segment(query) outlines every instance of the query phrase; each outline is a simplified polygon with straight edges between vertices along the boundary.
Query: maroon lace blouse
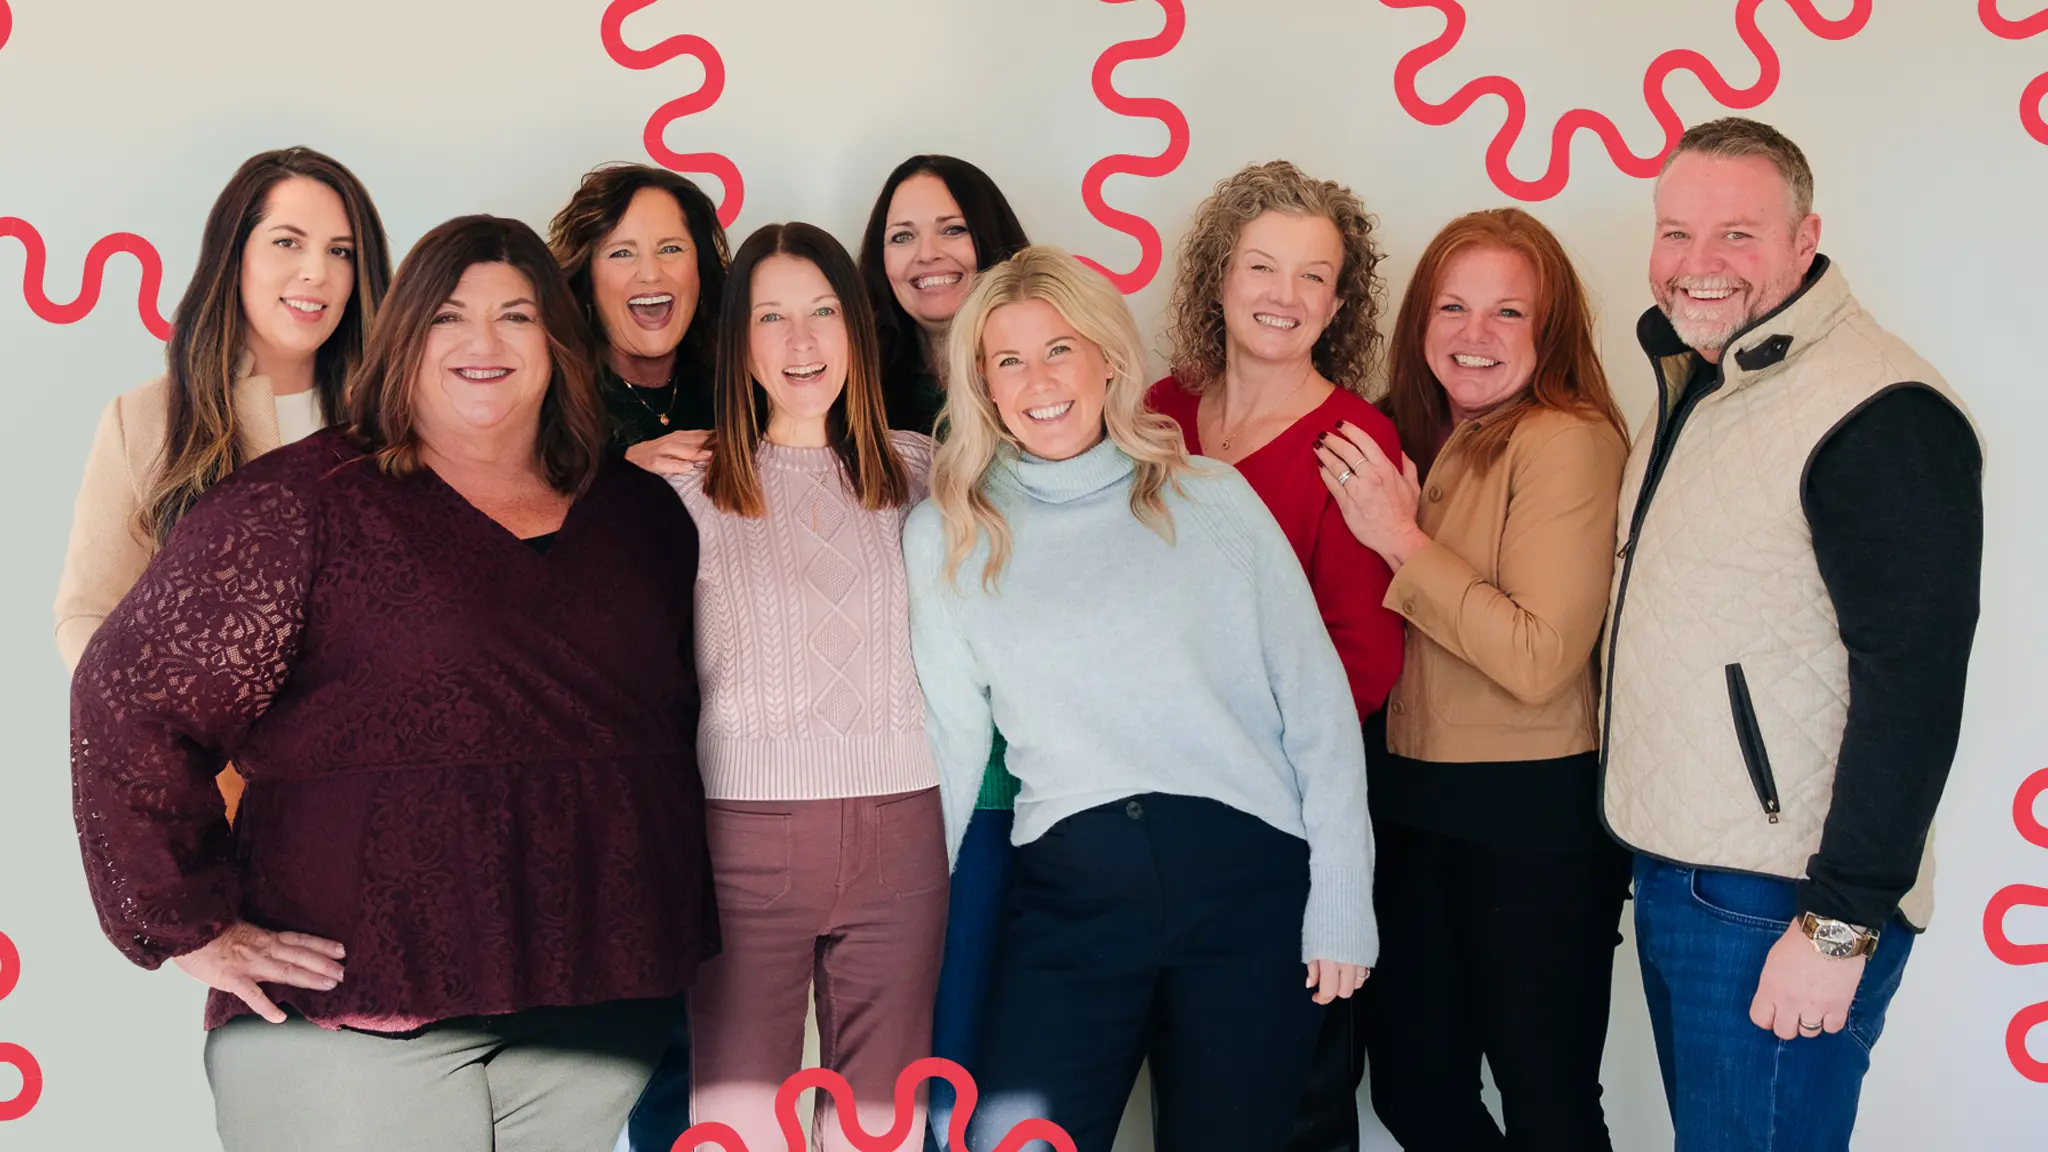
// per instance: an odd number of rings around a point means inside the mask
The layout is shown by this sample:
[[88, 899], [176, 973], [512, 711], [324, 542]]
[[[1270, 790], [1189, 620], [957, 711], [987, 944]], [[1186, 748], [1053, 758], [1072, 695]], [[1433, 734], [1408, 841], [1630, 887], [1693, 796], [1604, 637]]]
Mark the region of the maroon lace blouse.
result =
[[[210, 491], [180, 523], [160, 556], [95, 635], [74, 676], [72, 710], [75, 814], [91, 893], [107, 936], [132, 960], [148, 969], [206, 944], [235, 919], [337, 939], [347, 948], [345, 981], [329, 993], [265, 984], [271, 998], [322, 1024], [398, 1032], [450, 1017], [680, 993], [719, 945], [694, 744], [698, 706], [690, 615], [698, 546], [692, 522], [666, 482], [618, 460], [608, 462], [543, 556], [516, 539], [428, 470], [400, 482], [383, 475], [332, 429], [254, 460]], [[231, 759], [248, 784], [232, 831], [213, 777]], [[237, 997], [211, 993], [206, 1028], [249, 1012]]]

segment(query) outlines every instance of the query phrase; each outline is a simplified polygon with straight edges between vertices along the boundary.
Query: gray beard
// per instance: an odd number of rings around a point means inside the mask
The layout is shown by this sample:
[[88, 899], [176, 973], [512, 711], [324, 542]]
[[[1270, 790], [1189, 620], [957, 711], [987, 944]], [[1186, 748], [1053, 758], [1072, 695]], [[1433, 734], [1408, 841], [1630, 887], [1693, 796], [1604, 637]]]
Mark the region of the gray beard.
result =
[[1768, 285], [1756, 296], [1759, 302], [1736, 321], [1716, 324], [1688, 319], [1682, 315], [1682, 307], [1673, 307], [1681, 294], [1677, 289], [1668, 289], [1658, 295], [1657, 304], [1683, 343], [1697, 352], [1719, 355], [1736, 335], [1765, 315], [1779, 307], [1797, 291], [1801, 281], [1796, 276], [1782, 285]]
[[1754, 320], [1756, 316], [1745, 316], [1732, 323], [1709, 324], [1703, 321], [1692, 321], [1675, 314], [1672, 308], [1666, 305], [1663, 309], [1675, 332], [1686, 346], [1702, 353], [1719, 353], [1736, 334]]

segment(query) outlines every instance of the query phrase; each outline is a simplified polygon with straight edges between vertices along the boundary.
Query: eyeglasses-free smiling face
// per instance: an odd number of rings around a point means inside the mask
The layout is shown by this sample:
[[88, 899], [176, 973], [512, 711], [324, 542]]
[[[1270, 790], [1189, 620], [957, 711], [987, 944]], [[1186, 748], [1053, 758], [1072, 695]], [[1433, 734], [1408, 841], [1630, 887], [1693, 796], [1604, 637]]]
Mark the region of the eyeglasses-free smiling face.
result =
[[262, 216], [243, 246], [239, 273], [241, 302], [247, 329], [245, 340], [260, 364], [280, 364], [312, 357], [337, 328], [355, 285], [355, 241], [342, 198], [321, 180], [296, 176], [280, 181], [267, 193]]
[[1528, 260], [1519, 253], [1495, 246], [1474, 246], [1459, 252], [1442, 265], [1423, 342], [1425, 361], [1447, 395], [1454, 420], [1463, 421], [1510, 400], [1528, 387], [1536, 366], [1534, 318], [1538, 309], [1536, 275]]
[[1343, 240], [1334, 221], [1320, 215], [1298, 215], [1268, 210], [1245, 224], [1239, 233], [1221, 289], [1228, 355], [1233, 359], [1245, 358], [1268, 363], [1308, 361], [1318, 339], [1338, 311], [1337, 284], [1344, 260]]
[[927, 332], [938, 332], [950, 323], [971, 290], [977, 266], [977, 251], [962, 211], [942, 179], [926, 171], [903, 181], [892, 195], [883, 236], [883, 265], [898, 304]]
[[636, 358], [657, 359], [673, 352], [684, 338], [696, 312], [700, 293], [697, 252], [681, 207], [671, 193], [660, 188], [639, 189], [617, 226], [594, 247], [590, 268], [592, 296], [607, 339], [618, 350]]
[[981, 367], [991, 398], [1008, 432], [1034, 457], [1058, 461], [1080, 455], [1099, 443], [1104, 436], [1103, 414], [1110, 371], [1100, 346], [1080, 335], [1060, 311], [1047, 301], [1031, 299], [1003, 305], [991, 311], [983, 325]]
[[1657, 226], [1648, 275], [1656, 302], [1684, 343], [1715, 361], [1732, 337], [1777, 307], [1799, 288], [1816, 254], [1821, 224], [1817, 215], [1794, 218], [1789, 185], [1770, 161], [1756, 156], [1727, 157], [1682, 152], [1659, 179], [1655, 196]]
[[421, 437], [445, 453], [449, 444], [527, 429], [537, 435], [541, 409], [553, 372], [549, 337], [540, 321], [534, 288], [523, 273], [504, 263], [481, 263], [470, 266], [432, 319], [413, 393]]
[[849, 337], [841, 301], [822, 270], [807, 259], [780, 253], [762, 260], [753, 271], [750, 290], [749, 349], [751, 376], [767, 392], [771, 415], [765, 433], [772, 442], [797, 446], [822, 446], [825, 442], [824, 420], [847, 383], [850, 362]]

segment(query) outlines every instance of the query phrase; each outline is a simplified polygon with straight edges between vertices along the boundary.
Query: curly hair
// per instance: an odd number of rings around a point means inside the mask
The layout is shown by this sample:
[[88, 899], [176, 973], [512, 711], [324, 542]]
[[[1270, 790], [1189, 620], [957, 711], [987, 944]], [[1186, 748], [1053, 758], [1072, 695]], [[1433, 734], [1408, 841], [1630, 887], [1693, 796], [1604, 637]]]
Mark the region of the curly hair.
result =
[[1188, 390], [1200, 394], [1222, 378], [1227, 364], [1222, 289], [1236, 241], [1245, 225], [1267, 211], [1326, 217], [1337, 227], [1344, 248], [1336, 294], [1340, 309], [1312, 348], [1314, 368], [1335, 385], [1364, 396], [1377, 358], [1381, 339], [1377, 323], [1385, 298], [1385, 286], [1375, 271], [1384, 255], [1376, 240], [1377, 222], [1353, 191], [1333, 181], [1311, 179], [1288, 161], [1250, 165], [1222, 181], [1196, 211], [1192, 225], [1181, 244], [1166, 333], [1173, 372]]

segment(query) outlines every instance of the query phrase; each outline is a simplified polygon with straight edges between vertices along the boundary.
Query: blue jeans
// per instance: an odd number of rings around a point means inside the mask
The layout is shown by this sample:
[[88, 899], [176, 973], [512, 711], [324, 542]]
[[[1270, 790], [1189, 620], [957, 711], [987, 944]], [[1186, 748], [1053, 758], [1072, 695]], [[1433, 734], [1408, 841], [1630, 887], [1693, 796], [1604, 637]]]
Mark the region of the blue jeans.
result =
[[678, 1011], [669, 1031], [668, 1044], [654, 1072], [615, 1143], [614, 1152], [668, 1152], [674, 1142], [690, 1125], [691, 1053], [687, 1011], [682, 1009], [683, 998], [677, 998]]
[[1786, 1041], [1752, 1023], [1748, 1014], [1767, 955], [1794, 919], [1795, 887], [1791, 881], [1745, 874], [1681, 867], [1639, 856], [1635, 864], [1635, 921], [1644, 985], [1668, 1102], [1676, 1132], [1676, 1152], [1847, 1152], [1864, 1076], [1912, 945], [1912, 932], [1894, 915], [1866, 966], [1843, 1031]]
[[[943, 962], [937, 991], [932, 1038], [933, 1054], [959, 1063], [971, 1073], [975, 1072], [984, 1016], [996, 958], [998, 929], [1015, 851], [1010, 841], [1015, 815], [1010, 810], [978, 809], [972, 814], [952, 877]], [[948, 1081], [930, 1081], [928, 1151], [945, 1152], [945, 1135], [956, 1097]]]

